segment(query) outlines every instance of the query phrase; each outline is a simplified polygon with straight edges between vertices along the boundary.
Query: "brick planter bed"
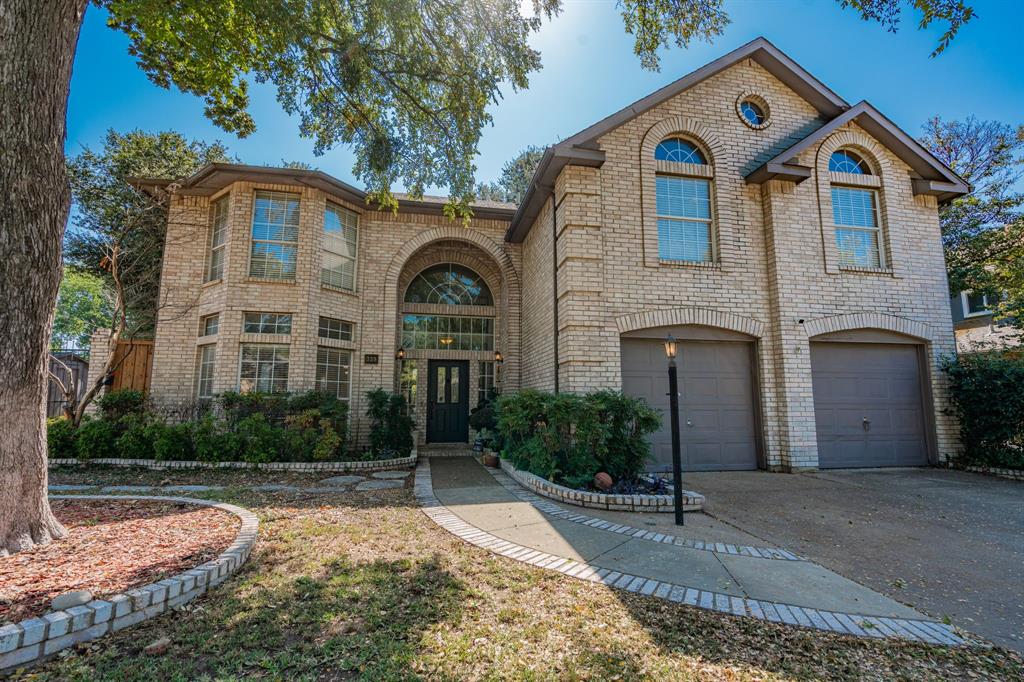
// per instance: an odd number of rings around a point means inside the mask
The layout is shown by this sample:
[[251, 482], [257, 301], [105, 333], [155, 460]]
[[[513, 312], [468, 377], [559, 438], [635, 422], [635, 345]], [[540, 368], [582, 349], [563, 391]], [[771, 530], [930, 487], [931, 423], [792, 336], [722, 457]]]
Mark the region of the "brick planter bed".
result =
[[[110, 545], [105, 539], [103, 524], [83, 527], [77, 551], [84, 550], [118, 567], [104, 575], [101, 569], [95, 569], [90, 577], [77, 583], [75, 574], [62, 591], [77, 589], [119, 593], [64, 610], [42, 613], [59, 581], [42, 579], [42, 594], [14, 602], [20, 613], [27, 612], [35, 617], [0, 626], [0, 675], [35, 664], [67, 648], [131, 626], [185, 604], [227, 578], [245, 562], [255, 542], [258, 526], [257, 516], [245, 509], [232, 505], [197, 499], [173, 497], [88, 496], [52, 496], [59, 518], [63, 501], [82, 501], [94, 506], [100, 501], [117, 506], [140, 501], [165, 505], [156, 512], [165, 514], [176, 505], [192, 505], [216, 509], [233, 515], [224, 534], [225, 520], [195, 515], [187, 520], [193, 534], [203, 538], [198, 542], [184, 544], [184, 553], [190, 560], [173, 551], [183, 545], [180, 533], [169, 532], [164, 543], [154, 542], [152, 535], [144, 532], [146, 523], [139, 514], [127, 514], [126, 523], [141, 524], [139, 535], [149, 566], [129, 566], [136, 576], [131, 578], [115, 574], [125, 566], [117, 563], [117, 544]], [[14, 562], [31, 561], [31, 555], [15, 555], [0, 559], [0, 576], [8, 572], [15, 576]], [[168, 578], [126, 589], [173, 571], [183, 571]], [[205, 556], [213, 557], [193, 568], [186, 568]], [[69, 573], [90, 572], [87, 568], [76, 569], [72, 564]], [[37, 550], [44, 554], [53, 550], [45, 546]], [[157, 521], [149, 530], [157, 530], [161, 524]], [[129, 545], [126, 550], [140, 549]], [[1, 583], [7, 585], [7, 577]]]
[[1015, 469], [974, 465], [967, 465], [950, 462], [949, 468], [957, 469], [968, 472], [994, 476], [1011, 480], [1024, 481], [1024, 469]]
[[364, 460], [341, 462], [280, 462], [258, 463], [236, 461], [222, 462], [209, 462], [189, 460], [175, 461], [168, 460], [142, 459], [100, 458], [82, 461], [71, 458], [58, 458], [49, 460], [48, 467], [67, 466], [85, 466], [91, 464], [124, 467], [142, 467], [156, 470], [175, 469], [255, 469], [271, 471], [291, 471], [298, 472], [315, 471], [346, 472], [350, 471], [369, 472], [411, 468], [417, 461], [417, 453], [415, 448], [408, 457], [379, 460]]
[[[540, 495], [563, 503], [590, 508], [620, 511], [653, 512], [669, 513], [674, 511], [673, 495], [628, 495], [612, 493], [600, 493], [576, 490], [554, 483], [528, 472], [518, 470], [503, 457], [500, 461], [501, 468], [510, 476], [525, 487]], [[684, 511], [700, 511], [703, 507], [705, 497], [697, 492], [683, 490]]]

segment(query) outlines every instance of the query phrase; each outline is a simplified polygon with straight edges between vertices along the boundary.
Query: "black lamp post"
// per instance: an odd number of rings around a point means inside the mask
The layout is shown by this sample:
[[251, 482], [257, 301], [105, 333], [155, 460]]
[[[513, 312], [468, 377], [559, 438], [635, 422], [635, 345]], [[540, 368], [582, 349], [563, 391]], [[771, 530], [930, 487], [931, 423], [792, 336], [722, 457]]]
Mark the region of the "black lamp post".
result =
[[669, 393], [670, 400], [673, 472], [673, 485], [675, 520], [676, 525], [684, 526], [684, 520], [682, 486], [682, 470], [680, 446], [678, 384], [676, 363], [677, 341], [670, 333], [664, 341], [666, 355], [668, 359]]

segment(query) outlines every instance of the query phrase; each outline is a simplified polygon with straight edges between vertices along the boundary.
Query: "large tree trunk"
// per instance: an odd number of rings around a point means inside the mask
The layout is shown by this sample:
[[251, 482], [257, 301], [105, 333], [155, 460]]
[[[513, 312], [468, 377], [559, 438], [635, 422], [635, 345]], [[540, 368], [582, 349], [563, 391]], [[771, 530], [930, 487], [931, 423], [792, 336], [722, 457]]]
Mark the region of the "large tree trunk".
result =
[[0, 0], [0, 244], [3, 250], [0, 259], [0, 481], [0, 557], [63, 536], [66, 532], [48, 506], [45, 420], [48, 344], [61, 272], [61, 245], [70, 205], [70, 195], [63, 150], [66, 132], [66, 111], [74, 53], [87, 0]]

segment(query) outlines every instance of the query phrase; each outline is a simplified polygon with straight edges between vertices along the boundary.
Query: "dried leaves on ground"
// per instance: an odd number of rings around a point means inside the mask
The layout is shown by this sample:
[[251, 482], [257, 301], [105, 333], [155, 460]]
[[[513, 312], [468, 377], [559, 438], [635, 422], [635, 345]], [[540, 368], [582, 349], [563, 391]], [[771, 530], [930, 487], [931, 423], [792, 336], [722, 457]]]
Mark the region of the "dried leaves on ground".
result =
[[214, 558], [235, 540], [239, 524], [236, 517], [220, 510], [179, 503], [127, 500], [81, 500], [59, 499], [51, 502], [55, 514], [69, 532], [63, 539], [0, 559], [0, 623], [15, 622], [45, 613], [54, 597], [73, 590], [88, 590], [98, 599], [165, 578]]

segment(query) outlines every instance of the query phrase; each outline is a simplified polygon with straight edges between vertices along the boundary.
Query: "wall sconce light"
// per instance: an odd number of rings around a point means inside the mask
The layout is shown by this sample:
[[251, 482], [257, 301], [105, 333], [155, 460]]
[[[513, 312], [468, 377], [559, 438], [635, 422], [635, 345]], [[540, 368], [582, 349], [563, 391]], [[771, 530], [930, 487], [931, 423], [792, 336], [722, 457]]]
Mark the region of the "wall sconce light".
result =
[[503, 363], [503, 356], [501, 352], [499, 351], [495, 351], [494, 355], [494, 359], [495, 363], [499, 364], [499, 365]]
[[405, 349], [403, 348], [399, 348], [396, 353], [396, 359], [400, 360], [404, 360], [405, 358]]

